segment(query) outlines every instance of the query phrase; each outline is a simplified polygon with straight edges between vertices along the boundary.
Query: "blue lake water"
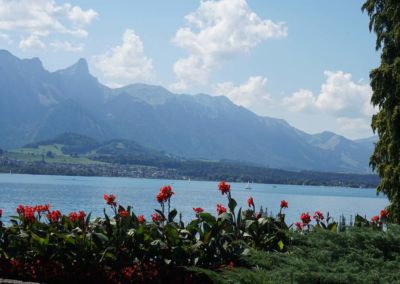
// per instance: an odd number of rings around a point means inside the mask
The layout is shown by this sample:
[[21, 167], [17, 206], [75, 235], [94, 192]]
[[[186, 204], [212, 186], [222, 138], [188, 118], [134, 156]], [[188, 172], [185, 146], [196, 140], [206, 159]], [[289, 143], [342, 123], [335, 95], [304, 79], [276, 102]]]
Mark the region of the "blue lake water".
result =
[[[217, 189], [218, 182], [146, 179], [95, 177], [44, 176], [34, 175], [0, 174], [0, 207], [4, 212], [4, 216], [15, 215], [15, 209], [19, 204], [32, 205], [50, 203], [54, 209], [60, 209], [65, 215], [71, 211], [83, 210], [91, 212], [93, 216], [102, 216], [104, 204], [103, 195], [112, 193], [117, 196], [117, 201], [124, 205], [132, 205], [136, 214], [144, 214], [146, 218], [150, 217], [154, 208], [160, 208], [154, 197], [163, 185], [171, 185], [175, 193], [172, 199], [172, 206], [182, 213], [186, 221], [194, 217], [192, 207], [201, 207], [210, 212], [215, 213], [217, 203], [227, 204], [226, 200]], [[286, 217], [288, 222], [296, 221], [302, 212], [312, 212], [319, 210], [325, 213], [329, 211], [336, 220], [342, 214], [347, 218], [358, 213], [369, 218], [377, 213], [388, 204], [387, 198], [381, 195], [377, 197], [375, 189], [361, 189], [338, 187], [253, 184], [251, 190], [245, 188], [247, 184], [239, 183], [231, 183], [232, 195], [241, 207], [247, 207], [247, 198], [252, 195], [257, 209], [261, 205], [274, 213], [279, 212], [279, 202], [284, 199], [288, 201], [289, 207], [286, 211]]]

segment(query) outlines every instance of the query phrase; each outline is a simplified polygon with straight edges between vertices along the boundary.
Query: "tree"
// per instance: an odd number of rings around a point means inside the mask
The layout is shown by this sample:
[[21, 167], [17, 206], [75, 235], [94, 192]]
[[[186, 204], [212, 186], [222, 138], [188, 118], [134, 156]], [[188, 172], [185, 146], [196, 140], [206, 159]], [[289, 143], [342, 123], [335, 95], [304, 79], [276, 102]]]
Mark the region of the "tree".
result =
[[47, 157], [50, 158], [54, 158], [54, 155], [52, 151], [48, 151], [46, 154]]
[[390, 201], [389, 210], [390, 218], [395, 222], [400, 223], [400, 0], [368, 0], [362, 5], [362, 10], [368, 13], [370, 20], [369, 27], [370, 31], [374, 31], [377, 37], [376, 42], [376, 50], [381, 50], [381, 62], [379, 67], [370, 72], [371, 85], [373, 92], [371, 100], [372, 104], [378, 107], [379, 111], [372, 119], [372, 130], [379, 135], [379, 139], [375, 146], [374, 151], [370, 159], [370, 165], [377, 172], [381, 179], [379, 184], [377, 190], [386, 194]]

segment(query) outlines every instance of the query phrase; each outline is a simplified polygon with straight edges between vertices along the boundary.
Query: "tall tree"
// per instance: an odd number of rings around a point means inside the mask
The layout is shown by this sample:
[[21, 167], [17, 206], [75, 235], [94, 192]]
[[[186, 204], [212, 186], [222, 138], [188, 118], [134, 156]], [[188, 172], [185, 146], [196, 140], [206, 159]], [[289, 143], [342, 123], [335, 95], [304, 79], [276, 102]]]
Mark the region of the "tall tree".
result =
[[400, 0], [367, 0], [362, 7], [362, 11], [367, 11], [370, 19], [369, 27], [370, 31], [374, 31], [377, 37], [376, 42], [376, 50], [381, 50], [381, 62], [379, 67], [370, 72], [371, 85], [373, 92], [371, 101], [374, 106], [378, 106], [379, 112], [372, 119], [372, 127], [375, 133], [377, 132], [379, 139], [375, 146], [374, 152], [370, 159], [370, 164], [374, 170], [376, 170], [381, 179], [380, 183], [377, 190], [386, 194], [390, 200], [389, 211], [391, 219], [395, 222], [400, 223]]

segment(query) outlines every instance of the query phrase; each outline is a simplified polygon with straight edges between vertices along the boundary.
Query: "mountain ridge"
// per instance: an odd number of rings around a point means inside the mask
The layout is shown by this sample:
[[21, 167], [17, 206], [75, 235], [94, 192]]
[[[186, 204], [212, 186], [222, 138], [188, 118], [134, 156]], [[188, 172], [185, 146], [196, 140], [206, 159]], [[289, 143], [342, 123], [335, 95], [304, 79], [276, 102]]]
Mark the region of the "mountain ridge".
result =
[[[185, 94], [175, 94], [160, 86], [141, 84], [132, 84], [124, 87], [113, 89], [103, 85], [91, 75], [86, 60], [81, 59], [71, 66], [54, 72], [49, 72], [44, 69], [39, 59], [19, 59], [8, 52], [0, 51], [0, 72], [9, 74], [0, 78], [0, 131], [5, 134], [0, 137], [0, 147], [7, 148], [17, 147], [32, 142], [51, 138], [66, 131], [87, 135], [101, 141], [109, 140], [114, 138], [133, 140], [145, 146], [179, 156], [198, 159], [244, 161], [266, 166], [291, 170], [312, 170], [365, 173], [370, 171], [367, 163], [372, 149], [365, 143], [359, 143], [333, 133], [309, 134], [293, 127], [284, 120], [268, 117], [261, 117], [242, 107], [234, 104], [225, 96], [216, 97], [204, 94], [191, 95]], [[4, 66], [5, 61], [11, 61], [14, 66]]]

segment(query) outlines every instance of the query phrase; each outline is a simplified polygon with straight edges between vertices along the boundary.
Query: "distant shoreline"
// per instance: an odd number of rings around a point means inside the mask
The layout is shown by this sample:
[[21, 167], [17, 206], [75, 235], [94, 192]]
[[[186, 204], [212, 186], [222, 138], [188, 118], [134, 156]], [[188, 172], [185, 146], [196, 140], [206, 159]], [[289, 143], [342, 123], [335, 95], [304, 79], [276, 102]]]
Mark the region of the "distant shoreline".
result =
[[140, 165], [103, 164], [99, 165], [66, 164], [44, 163], [40, 162], [28, 163], [20, 161], [0, 159], [0, 173], [26, 174], [39, 175], [87, 176], [88, 177], [120, 177], [181, 180], [206, 181], [216, 181], [225, 180], [232, 182], [270, 184], [320, 186], [345, 187], [354, 188], [376, 188], [379, 182], [379, 178], [374, 175], [330, 173], [307, 171], [294, 172], [282, 170], [244, 166], [240, 167], [235, 165], [217, 163], [211, 167], [201, 167], [191, 166], [179, 168], [168, 168]]

